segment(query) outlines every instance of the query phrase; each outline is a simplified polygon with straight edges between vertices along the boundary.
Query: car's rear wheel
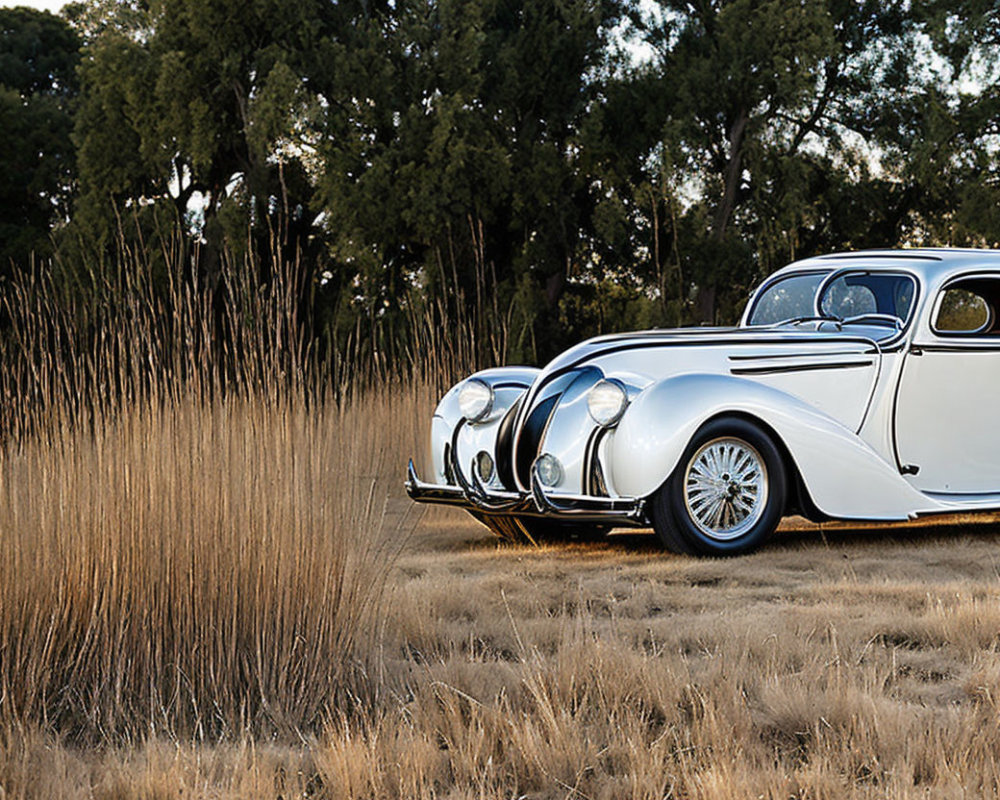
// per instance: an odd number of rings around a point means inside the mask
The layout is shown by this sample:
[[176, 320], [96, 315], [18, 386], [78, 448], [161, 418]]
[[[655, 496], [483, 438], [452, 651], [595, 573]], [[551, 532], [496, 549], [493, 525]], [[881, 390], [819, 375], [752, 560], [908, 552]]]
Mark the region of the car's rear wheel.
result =
[[499, 538], [512, 543], [539, 543], [547, 541], [589, 541], [602, 537], [608, 530], [607, 526], [581, 523], [572, 523], [555, 520], [527, 517], [515, 517], [507, 515], [493, 515], [470, 511], [471, 515], [488, 528]]
[[776, 528], [784, 511], [786, 498], [786, 470], [779, 450], [769, 435], [753, 422], [737, 417], [722, 417], [711, 421], [701, 428], [689, 444], [672, 475], [652, 498], [651, 509], [654, 528], [666, 548], [674, 552], [716, 556], [741, 554], [757, 548], [769, 538]]

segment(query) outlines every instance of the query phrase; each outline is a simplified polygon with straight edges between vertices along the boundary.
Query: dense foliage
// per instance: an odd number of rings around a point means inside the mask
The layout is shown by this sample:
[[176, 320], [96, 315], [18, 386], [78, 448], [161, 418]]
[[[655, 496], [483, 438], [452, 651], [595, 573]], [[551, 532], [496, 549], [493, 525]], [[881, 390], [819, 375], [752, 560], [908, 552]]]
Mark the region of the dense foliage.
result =
[[43, 255], [50, 252], [48, 229], [69, 215], [75, 179], [75, 153], [71, 142], [73, 102], [78, 88], [77, 67], [80, 43], [77, 36], [64, 20], [24, 8], [0, 8], [0, 131], [4, 132], [0, 140], [0, 274], [8, 271], [11, 261], [26, 262], [33, 251]]
[[[770, 270], [794, 258], [836, 249], [914, 244], [992, 245], [1000, 238], [998, 142], [1000, 14], [991, 2], [836, 0], [641, 0], [307, 0], [292, 4], [268, 0], [88, 0], [65, 7], [62, 18], [26, 9], [0, 10], [0, 253], [5, 269], [54, 252], [62, 274], [83, 292], [96, 285], [122, 248], [142, 248], [165, 286], [175, 281], [217, 283], [228, 260], [267, 282], [278, 260], [297, 264], [299, 319], [322, 352], [373, 352], [392, 364], [412, 356], [414, 328], [468, 330], [485, 360], [543, 361], [568, 342], [605, 330], [732, 320], [752, 286]], [[162, 254], [180, 226], [188, 258]]]

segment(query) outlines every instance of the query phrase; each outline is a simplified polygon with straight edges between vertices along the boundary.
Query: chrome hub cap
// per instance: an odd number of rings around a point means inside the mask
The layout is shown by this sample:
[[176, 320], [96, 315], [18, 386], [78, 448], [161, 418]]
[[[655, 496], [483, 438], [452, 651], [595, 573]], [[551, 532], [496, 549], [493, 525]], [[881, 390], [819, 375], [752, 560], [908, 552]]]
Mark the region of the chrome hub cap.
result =
[[684, 501], [689, 518], [707, 537], [724, 541], [735, 539], [751, 530], [764, 513], [768, 494], [768, 483], [766, 466], [759, 452], [745, 441], [733, 438], [719, 438], [704, 444], [688, 462], [684, 485]]

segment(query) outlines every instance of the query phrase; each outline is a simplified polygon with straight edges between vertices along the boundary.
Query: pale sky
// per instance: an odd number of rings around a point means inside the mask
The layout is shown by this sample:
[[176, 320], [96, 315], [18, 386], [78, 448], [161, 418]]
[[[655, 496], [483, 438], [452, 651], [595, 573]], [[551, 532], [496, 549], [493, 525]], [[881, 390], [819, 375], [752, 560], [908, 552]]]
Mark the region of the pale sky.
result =
[[26, 6], [38, 9], [51, 11], [56, 14], [68, 0], [0, 0], [0, 7]]

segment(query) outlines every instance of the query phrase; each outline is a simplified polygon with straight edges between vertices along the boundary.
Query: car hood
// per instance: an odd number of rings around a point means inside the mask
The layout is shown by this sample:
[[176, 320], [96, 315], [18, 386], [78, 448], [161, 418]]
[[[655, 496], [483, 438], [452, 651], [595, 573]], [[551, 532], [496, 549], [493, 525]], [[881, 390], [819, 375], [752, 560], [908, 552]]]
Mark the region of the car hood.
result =
[[731, 345], [737, 348], [760, 345], [766, 350], [768, 345], [803, 345], [805, 353], [810, 343], [828, 343], [832, 341], [863, 342], [878, 347], [877, 343], [893, 336], [896, 332], [881, 326], [856, 326], [843, 330], [821, 327], [810, 322], [809, 327], [801, 326], [763, 329], [759, 327], [703, 327], [647, 330], [595, 337], [563, 352], [543, 368], [538, 380], [543, 380], [554, 373], [582, 366], [596, 359], [619, 352], [659, 347], [722, 346]]

